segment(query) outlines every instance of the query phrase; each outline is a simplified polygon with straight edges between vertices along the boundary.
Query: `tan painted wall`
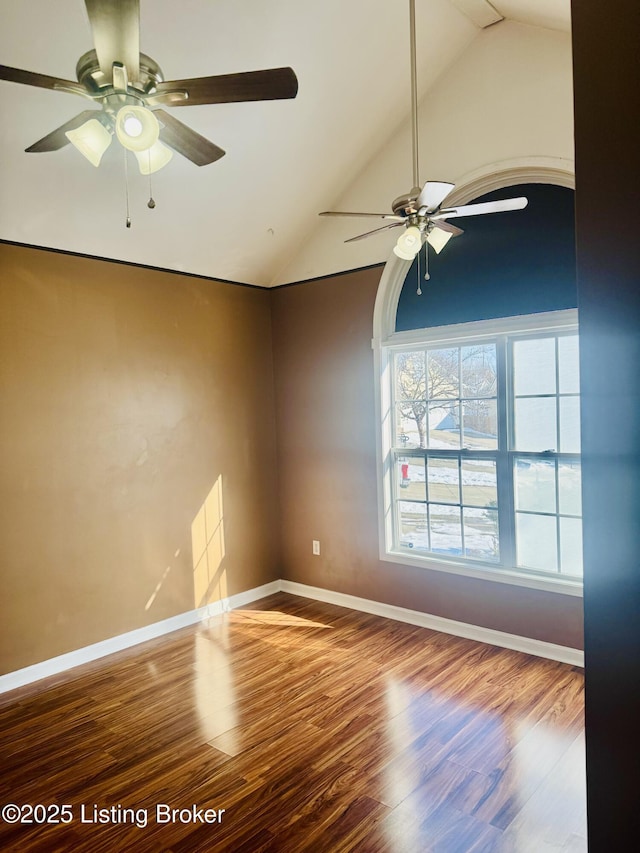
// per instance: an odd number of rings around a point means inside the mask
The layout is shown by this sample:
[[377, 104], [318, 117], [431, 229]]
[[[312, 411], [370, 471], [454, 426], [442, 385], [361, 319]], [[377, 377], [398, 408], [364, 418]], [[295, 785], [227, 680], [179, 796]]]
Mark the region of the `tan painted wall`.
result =
[[[582, 645], [582, 599], [478, 580], [379, 561], [378, 552], [377, 503], [373, 361], [371, 345], [373, 309], [381, 267], [280, 289], [273, 292], [273, 327], [282, 541], [283, 576], [295, 581], [423, 611], [435, 615], [581, 649]], [[321, 540], [321, 556], [312, 556], [312, 538]]]
[[[0, 481], [1, 600], [0, 673], [8, 672], [191, 609], [202, 604], [282, 577], [475, 624], [575, 647], [582, 646], [582, 600], [381, 562], [378, 557], [373, 376], [371, 341], [373, 307], [381, 269], [363, 271], [267, 292], [125, 265], [0, 244], [0, 445], [3, 454]], [[311, 555], [311, 539], [322, 541], [321, 557]], [[278, 463], [276, 470], [274, 410], [277, 417]]]
[[0, 442], [1, 452], [0, 497], [1, 586], [0, 673], [8, 672], [194, 608], [205, 602], [263, 584], [279, 577], [276, 523], [275, 452], [269, 292], [10, 245], [0, 245]]

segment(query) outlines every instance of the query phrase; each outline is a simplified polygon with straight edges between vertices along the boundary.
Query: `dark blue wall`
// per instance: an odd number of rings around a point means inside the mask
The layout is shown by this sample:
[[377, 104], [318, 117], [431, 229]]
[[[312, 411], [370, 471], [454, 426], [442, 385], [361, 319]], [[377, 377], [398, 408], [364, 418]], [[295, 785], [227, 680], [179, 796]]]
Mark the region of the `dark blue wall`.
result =
[[[524, 195], [530, 200], [525, 210], [450, 220], [466, 232], [451, 240], [439, 256], [429, 250], [430, 280], [425, 282], [421, 275], [422, 296], [417, 295], [417, 261], [410, 268], [399, 301], [396, 322], [396, 331], [577, 307], [575, 237], [573, 190], [546, 184], [529, 184], [514, 186], [489, 193], [473, 200], [479, 202]], [[424, 274], [424, 248], [419, 261]]]

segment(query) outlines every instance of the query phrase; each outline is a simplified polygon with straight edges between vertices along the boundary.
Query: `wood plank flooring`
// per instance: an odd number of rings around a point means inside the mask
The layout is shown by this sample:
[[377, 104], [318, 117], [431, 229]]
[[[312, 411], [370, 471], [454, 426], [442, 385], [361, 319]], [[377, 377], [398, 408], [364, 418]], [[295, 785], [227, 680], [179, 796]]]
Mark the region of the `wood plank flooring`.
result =
[[[363, 851], [369, 853], [532, 853], [586, 851], [585, 784], [583, 730], [583, 673], [577, 668], [280, 593], [244, 608], [0, 697], [0, 804], [50, 805], [49, 817], [67, 803], [74, 818], [68, 823], [33, 825], [0, 823], [0, 850], [24, 853], [127, 851], [230, 851], [234, 853]], [[194, 808], [215, 811], [216, 823], [202, 823]], [[158, 805], [185, 810], [168, 823]]]

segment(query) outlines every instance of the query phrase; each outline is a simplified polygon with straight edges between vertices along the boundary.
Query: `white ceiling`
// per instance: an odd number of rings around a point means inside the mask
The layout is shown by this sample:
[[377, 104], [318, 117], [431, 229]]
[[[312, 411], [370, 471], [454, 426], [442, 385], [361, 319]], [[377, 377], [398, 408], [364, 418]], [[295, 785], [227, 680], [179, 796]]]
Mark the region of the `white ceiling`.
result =
[[[25, 148], [87, 107], [77, 96], [0, 81], [0, 239], [94, 255], [246, 283], [270, 286], [384, 261], [395, 238], [385, 235], [345, 246], [343, 239], [376, 226], [372, 221], [318, 219], [317, 213], [328, 208], [388, 211], [393, 198], [411, 187], [409, 116], [408, 0], [141, 0], [141, 50], [158, 61], [167, 80], [291, 65], [299, 78], [299, 93], [295, 100], [191, 107], [173, 114], [227, 151], [225, 158], [201, 169], [177, 155], [153, 180], [154, 211], [147, 208], [148, 182], [129, 164], [132, 229], [125, 228], [125, 193], [122, 149], [113, 144], [97, 170], [71, 146], [49, 154], [25, 154]], [[572, 155], [569, 13], [568, 0], [417, 0], [418, 50], [422, 161], [446, 171], [429, 177], [457, 181], [492, 162], [505, 162], [524, 155], [567, 161]], [[83, 0], [0, 0], [0, 63], [74, 80], [77, 58], [93, 46]], [[536, 120], [529, 126], [514, 115], [515, 97], [529, 101]], [[523, 138], [506, 147], [502, 140], [511, 134], [509, 115]], [[543, 133], [545, 123], [558, 128], [555, 136]], [[483, 132], [484, 116], [491, 117], [491, 130]], [[483, 29], [484, 22], [501, 18], [508, 19]], [[513, 76], [514, 98], [505, 88]], [[451, 122], [450, 136], [437, 136]]]

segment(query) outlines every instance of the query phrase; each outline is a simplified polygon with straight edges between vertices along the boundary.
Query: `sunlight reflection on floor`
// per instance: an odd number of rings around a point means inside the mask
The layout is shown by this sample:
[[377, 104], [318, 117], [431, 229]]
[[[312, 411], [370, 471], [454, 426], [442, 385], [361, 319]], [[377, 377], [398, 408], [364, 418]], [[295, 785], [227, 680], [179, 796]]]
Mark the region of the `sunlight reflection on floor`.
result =
[[265, 625], [285, 627], [311, 627], [327, 629], [331, 628], [332, 626], [310, 620], [279, 611], [243, 610], [232, 611], [227, 617], [232, 623], [241, 623], [246, 620]]
[[193, 680], [195, 706], [204, 739], [208, 741], [236, 727], [237, 723], [235, 690], [232, 669], [225, 649], [208, 635], [202, 634], [195, 637], [195, 665], [196, 675]]

